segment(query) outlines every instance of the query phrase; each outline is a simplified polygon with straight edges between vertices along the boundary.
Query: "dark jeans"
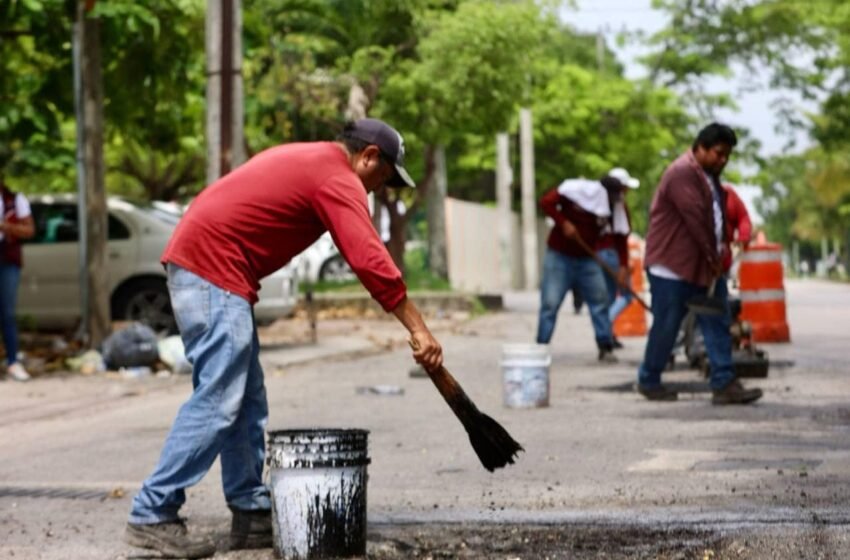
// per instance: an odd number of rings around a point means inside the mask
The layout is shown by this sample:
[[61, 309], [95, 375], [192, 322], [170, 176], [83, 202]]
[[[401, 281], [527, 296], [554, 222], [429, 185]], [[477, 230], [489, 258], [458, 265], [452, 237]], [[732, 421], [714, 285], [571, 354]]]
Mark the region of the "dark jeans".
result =
[[[686, 303], [693, 296], [706, 293], [707, 289], [688, 282], [662, 278], [648, 273], [652, 299], [651, 304], [653, 319], [646, 346], [644, 359], [639, 369], [638, 380], [641, 387], [654, 388], [661, 385], [661, 375], [667, 364], [675, 343], [683, 319], [688, 311]], [[697, 321], [705, 339], [705, 344], [710, 366], [710, 386], [714, 390], [725, 388], [735, 378], [732, 361], [732, 344], [730, 332], [730, 316], [728, 302], [728, 292], [725, 278], [719, 278], [713, 295], [725, 303], [726, 313], [722, 315], [697, 315]]]
[[18, 337], [16, 319], [16, 305], [21, 269], [16, 265], [0, 262], [0, 323], [2, 323], [2, 336], [7, 358], [7, 364], [11, 365], [17, 361], [18, 343]]

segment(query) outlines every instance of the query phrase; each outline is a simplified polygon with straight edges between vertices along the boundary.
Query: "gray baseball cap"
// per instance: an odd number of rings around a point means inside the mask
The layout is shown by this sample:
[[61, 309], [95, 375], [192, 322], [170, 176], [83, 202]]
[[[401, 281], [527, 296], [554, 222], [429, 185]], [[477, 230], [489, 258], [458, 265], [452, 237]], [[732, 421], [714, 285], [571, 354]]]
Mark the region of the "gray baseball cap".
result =
[[346, 127], [346, 133], [351, 136], [378, 146], [382, 154], [395, 167], [395, 172], [386, 185], [393, 187], [416, 187], [414, 182], [404, 167], [404, 157], [405, 151], [403, 138], [398, 131], [383, 121], [372, 118], [363, 118], [355, 121]]

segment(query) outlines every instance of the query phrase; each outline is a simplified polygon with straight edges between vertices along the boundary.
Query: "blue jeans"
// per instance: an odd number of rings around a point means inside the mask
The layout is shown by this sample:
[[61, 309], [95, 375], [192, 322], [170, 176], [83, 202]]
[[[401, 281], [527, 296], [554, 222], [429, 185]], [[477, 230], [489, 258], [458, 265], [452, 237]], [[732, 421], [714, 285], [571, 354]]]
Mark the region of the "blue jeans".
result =
[[[651, 304], [653, 319], [646, 346], [644, 359], [638, 371], [638, 380], [641, 387], [654, 388], [661, 386], [661, 375], [667, 364], [676, 340], [683, 319], [688, 311], [686, 303], [693, 296], [707, 293], [706, 288], [684, 281], [661, 278], [649, 273], [649, 280], [652, 299]], [[725, 303], [726, 313], [722, 315], [696, 315], [697, 321], [704, 337], [706, 349], [710, 365], [710, 385], [713, 390], [723, 389], [735, 378], [732, 360], [732, 344], [730, 332], [730, 316], [728, 302], [728, 292], [725, 278], [719, 278], [716, 285], [714, 295]]]
[[537, 336], [537, 343], [548, 344], [552, 337], [559, 309], [567, 292], [571, 289], [580, 292], [589, 309], [597, 345], [601, 348], [610, 349], [612, 344], [611, 324], [608, 315], [608, 295], [603, 276], [603, 271], [591, 257], [570, 257], [547, 247], [544, 259], [540, 309]]
[[[618, 293], [620, 289], [615, 279], [603, 271], [605, 281], [608, 294], [609, 313], [608, 311], [609, 320], [612, 324], [628, 305], [632, 299], [630, 292]], [[597, 256], [604, 262], [616, 273], [620, 268], [619, 256], [616, 250], [612, 248], [605, 248], [597, 251]]]
[[244, 510], [271, 509], [269, 492], [262, 479], [265, 452], [264, 437], [268, 408], [263, 374], [259, 361], [259, 344], [251, 305], [247, 300], [219, 288], [192, 273], [173, 264], [168, 264], [168, 285], [173, 309], [189, 361], [193, 364], [193, 394], [180, 409], [164, 445], [158, 464], [133, 500], [130, 523], [146, 524], [177, 520], [179, 507], [186, 501], [184, 489], [199, 482], [220, 454], [223, 490], [228, 506]]
[[11, 365], [17, 361], [18, 345], [18, 337], [16, 319], [16, 309], [17, 295], [21, 271], [19, 266], [0, 262], [0, 322], [2, 322], [2, 336], [8, 365]]

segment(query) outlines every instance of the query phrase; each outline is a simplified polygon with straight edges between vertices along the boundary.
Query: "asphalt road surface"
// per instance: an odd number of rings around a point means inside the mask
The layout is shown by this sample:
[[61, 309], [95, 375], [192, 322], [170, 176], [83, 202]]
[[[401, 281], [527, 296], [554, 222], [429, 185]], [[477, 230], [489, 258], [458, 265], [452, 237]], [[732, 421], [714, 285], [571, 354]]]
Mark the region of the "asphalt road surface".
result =
[[[850, 366], [850, 286], [811, 281], [786, 283], [792, 344], [764, 345], [774, 363], [767, 379], [744, 381], [763, 388], [766, 396], [754, 407], [712, 407], [707, 384], [696, 372], [684, 369], [665, 374], [665, 380], [683, 390], [677, 403], [653, 403], [632, 392], [645, 338], [625, 339], [619, 365], [598, 365], [588, 316], [564, 306], [552, 345], [551, 402], [547, 409], [519, 410], [502, 407], [501, 345], [534, 340], [537, 303], [535, 294], [510, 294], [506, 311], [446, 324], [438, 331], [448, 366], [480, 408], [503, 424], [526, 449], [515, 466], [490, 474], [480, 467], [463, 430], [428, 379], [409, 376], [411, 362], [401, 328], [390, 321], [368, 321], [347, 329], [346, 336], [327, 337], [323, 353], [296, 364], [286, 358], [304, 350], [280, 345], [263, 350], [271, 415], [269, 428], [354, 427], [371, 430], [368, 500], [370, 558], [479, 558], [483, 559], [588, 558], [850, 558]], [[103, 376], [65, 375], [0, 386], [0, 559], [103, 559], [148, 557], [120, 541], [131, 497], [154, 465], [173, 417], [191, 390], [188, 378], [126, 380]], [[183, 511], [193, 529], [224, 539], [229, 522], [217, 465], [201, 483], [188, 491]], [[217, 553], [216, 558], [272, 559], [272, 550]], [[405, 390], [399, 395], [372, 394], [358, 387], [392, 384]]]

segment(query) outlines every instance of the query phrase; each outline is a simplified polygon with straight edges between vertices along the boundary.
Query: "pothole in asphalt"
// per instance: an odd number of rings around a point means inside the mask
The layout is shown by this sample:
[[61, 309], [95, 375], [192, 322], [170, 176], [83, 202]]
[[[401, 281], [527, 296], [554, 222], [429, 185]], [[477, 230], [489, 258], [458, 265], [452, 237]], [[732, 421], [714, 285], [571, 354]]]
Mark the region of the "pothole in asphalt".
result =
[[540, 526], [482, 525], [428, 525], [373, 526], [369, 536], [368, 557], [381, 560], [409, 559], [413, 558], [495, 560], [546, 559], [550, 560], [603, 558], [612, 559], [688, 559], [702, 556], [706, 550], [717, 548], [721, 538], [712, 532], [692, 529], [655, 529], [635, 527]]

